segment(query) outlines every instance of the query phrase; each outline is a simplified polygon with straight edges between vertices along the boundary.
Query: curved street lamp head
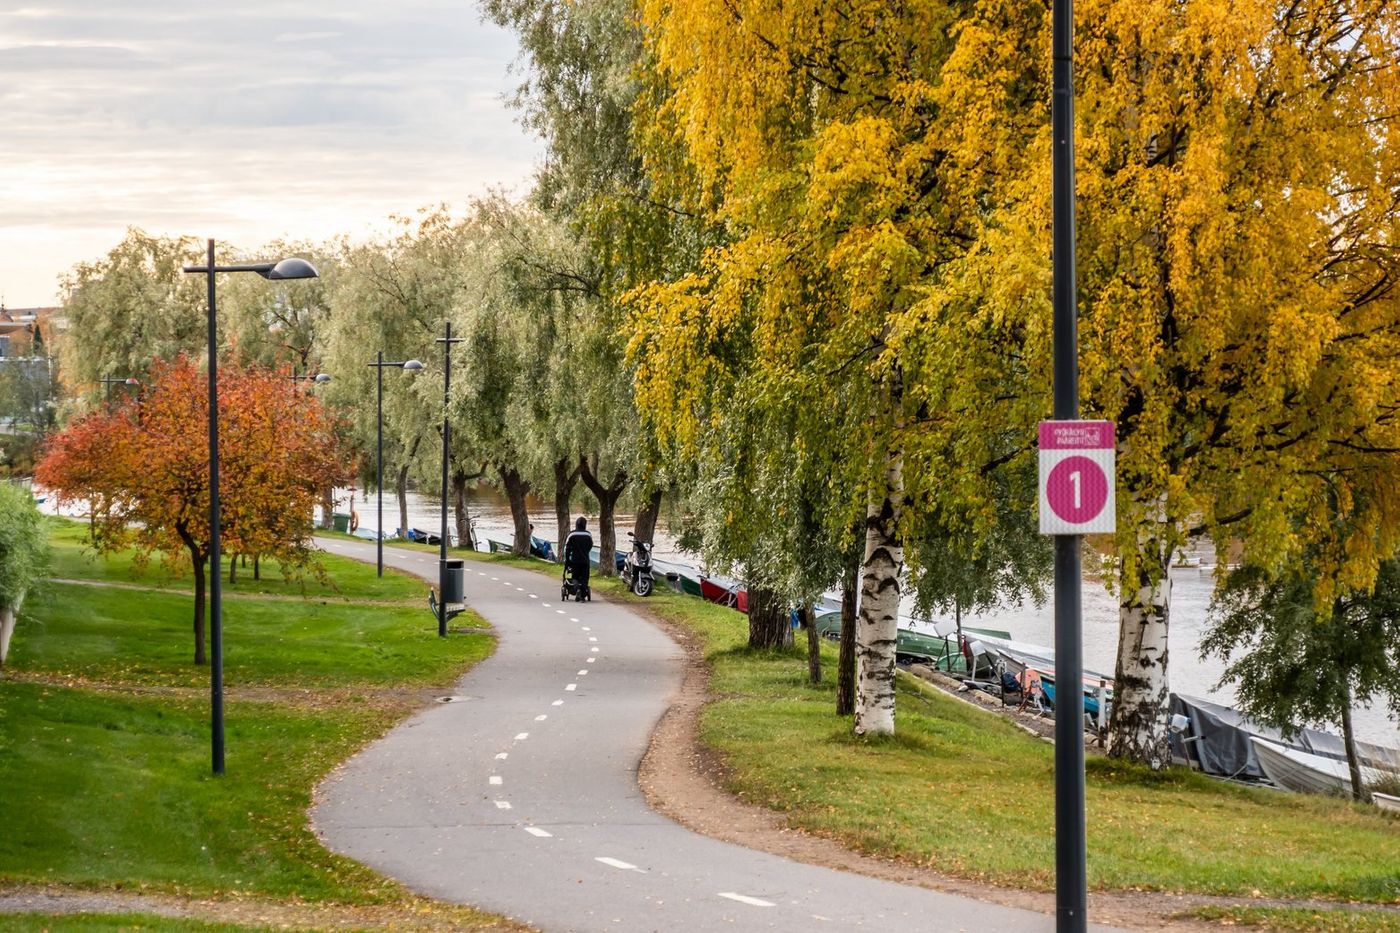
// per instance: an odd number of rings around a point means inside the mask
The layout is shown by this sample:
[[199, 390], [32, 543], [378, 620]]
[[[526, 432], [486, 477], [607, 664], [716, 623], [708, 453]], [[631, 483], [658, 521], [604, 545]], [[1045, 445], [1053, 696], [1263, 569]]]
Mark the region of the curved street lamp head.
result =
[[331, 374], [321, 373], [314, 377], [314, 383], [321, 384], [329, 383], [332, 379]]
[[318, 277], [319, 273], [311, 263], [303, 259], [294, 257], [284, 259], [278, 262], [265, 272], [259, 270], [264, 277], [270, 280], [283, 280], [313, 278]]
[[418, 371], [423, 369], [424, 367], [423, 363], [415, 359], [410, 359], [403, 364], [402, 369], [410, 371]]
[[140, 385], [139, 380], [133, 377], [125, 379], [124, 384], [128, 386], [136, 386]]

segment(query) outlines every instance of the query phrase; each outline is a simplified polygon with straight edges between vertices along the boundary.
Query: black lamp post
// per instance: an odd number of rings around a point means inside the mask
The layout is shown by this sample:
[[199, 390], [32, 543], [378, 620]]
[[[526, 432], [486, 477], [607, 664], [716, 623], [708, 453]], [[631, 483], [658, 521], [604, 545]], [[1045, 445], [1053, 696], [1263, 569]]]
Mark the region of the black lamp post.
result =
[[399, 368], [406, 371], [418, 371], [423, 369], [423, 364], [416, 359], [394, 362], [383, 361], [383, 351], [378, 351], [376, 362], [366, 364], [377, 369], [377, 487], [378, 494], [377, 515], [377, 576], [383, 577], [383, 536], [382, 481], [383, 477], [382, 402], [382, 374], [385, 367]]
[[[1087, 927], [1086, 817], [1082, 701], [1080, 695], [1083, 668], [1082, 649], [1080, 535], [1055, 536], [1055, 649], [1057, 682], [1061, 691], [1055, 714], [1055, 820], [1057, 896], [1057, 930], [1061, 933], [1083, 933]], [[1057, 420], [1076, 420], [1079, 415], [1077, 344], [1076, 224], [1075, 213], [1073, 46], [1073, 0], [1052, 0], [1052, 66], [1053, 354], [1053, 417]]]
[[448, 405], [450, 382], [450, 352], [452, 343], [463, 342], [465, 338], [452, 338], [451, 333], [451, 320], [445, 322], [445, 336], [435, 341], [444, 347], [444, 397], [442, 439], [440, 558], [439, 587], [438, 593], [439, 637], [447, 637], [447, 605], [445, 597], [447, 592], [448, 492], [449, 457], [449, 430]]
[[139, 381], [133, 377], [112, 377], [104, 376], [99, 381], [105, 385], [106, 403], [106, 407], [110, 412], [112, 403], [112, 386], [115, 384], [122, 384], [133, 387], [139, 385]]
[[223, 774], [225, 770], [223, 701], [223, 660], [222, 656], [220, 518], [218, 471], [218, 421], [216, 295], [216, 272], [254, 272], [271, 281], [317, 277], [318, 273], [312, 264], [300, 258], [289, 258], [276, 262], [219, 266], [215, 265], [215, 242], [211, 237], [207, 245], [207, 265], [182, 267], [185, 273], [204, 273], [207, 277], [207, 311], [210, 490], [210, 615], [212, 768], [214, 774]]

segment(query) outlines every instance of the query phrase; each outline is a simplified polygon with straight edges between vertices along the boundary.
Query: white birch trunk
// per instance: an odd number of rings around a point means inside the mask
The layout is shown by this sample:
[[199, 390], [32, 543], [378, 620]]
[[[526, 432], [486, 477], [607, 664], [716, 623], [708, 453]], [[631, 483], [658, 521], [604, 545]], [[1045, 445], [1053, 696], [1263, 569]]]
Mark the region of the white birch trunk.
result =
[[1169, 686], [1167, 670], [1170, 592], [1170, 549], [1166, 543], [1167, 526], [1153, 523], [1150, 533], [1139, 541], [1137, 573], [1120, 579], [1120, 632], [1113, 701], [1108, 733], [1109, 756], [1142, 763], [1157, 770], [1171, 763], [1168, 728]]
[[900, 600], [900, 577], [903, 566], [903, 552], [897, 529], [903, 504], [902, 456], [896, 451], [887, 451], [882, 488], [872, 493], [866, 520], [866, 542], [856, 640], [857, 681], [854, 731], [857, 735], [894, 733], [897, 618]]
[[7, 657], [11, 638], [16, 625], [16, 619], [19, 609], [19, 605], [22, 601], [22, 596], [14, 606], [6, 606], [0, 609], [0, 667], [4, 664]]

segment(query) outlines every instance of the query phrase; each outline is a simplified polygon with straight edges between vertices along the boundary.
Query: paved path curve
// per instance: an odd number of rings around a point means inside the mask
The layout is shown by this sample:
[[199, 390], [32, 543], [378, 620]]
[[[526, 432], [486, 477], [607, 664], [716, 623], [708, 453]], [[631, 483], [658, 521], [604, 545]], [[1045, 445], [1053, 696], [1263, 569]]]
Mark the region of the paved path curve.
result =
[[[419, 713], [340, 767], [320, 788], [312, 820], [327, 845], [427, 895], [483, 908], [550, 931], [877, 930], [1053, 930], [1053, 917], [794, 862], [697, 835], [649, 809], [637, 783], [637, 770], [652, 731], [682, 682], [683, 652], [664, 633], [627, 608], [596, 598], [591, 604], [561, 603], [557, 583], [537, 573], [467, 561], [468, 602], [497, 630], [499, 650], [458, 682], [452, 701]], [[385, 562], [436, 581], [436, 555], [386, 548]], [[374, 545], [323, 538], [319, 543], [333, 553], [373, 561]], [[434, 625], [424, 600], [423, 626]]]

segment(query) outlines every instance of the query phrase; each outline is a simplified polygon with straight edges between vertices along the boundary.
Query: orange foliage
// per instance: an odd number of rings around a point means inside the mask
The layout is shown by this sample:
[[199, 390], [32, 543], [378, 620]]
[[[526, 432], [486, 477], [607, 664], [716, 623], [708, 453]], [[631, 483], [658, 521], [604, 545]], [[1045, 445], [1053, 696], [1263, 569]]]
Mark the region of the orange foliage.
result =
[[[101, 552], [134, 546], [142, 560], [157, 552], [175, 564], [188, 557], [201, 575], [209, 553], [209, 501], [207, 376], [183, 357], [157, 366], [148, 389], [113, 412], [98, 411], [78, 421], [51, 439], [35, 473], [38, 482], [52, 489], [60, 501], [86, 499], [92, 504], [92, 544]], [[219, 372], [220, 468], [222, 552], [273, 555], [287, 567], [304, 567], [309, 562], [312, 515], [321, 491], [347, 479], [347, 470], [336, 458], [332, 420], [319, 401], [270, 371], [225, 362]]]

